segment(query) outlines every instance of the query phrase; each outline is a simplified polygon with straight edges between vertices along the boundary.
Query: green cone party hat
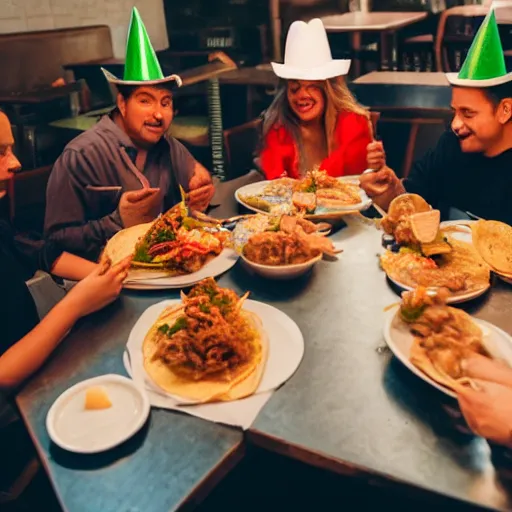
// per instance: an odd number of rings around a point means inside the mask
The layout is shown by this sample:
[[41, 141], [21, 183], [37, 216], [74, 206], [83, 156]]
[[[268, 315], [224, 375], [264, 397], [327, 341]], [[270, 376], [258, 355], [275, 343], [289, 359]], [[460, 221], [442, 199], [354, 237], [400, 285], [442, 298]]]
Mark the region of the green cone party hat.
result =
[[175, 75], [164, 77], [159, 62], [137, 8], [133, 7], [130, 24], [128, 32], [126, 48], [126, 54], [123, 79], [118, 78], [104, 68], [101, 69], [110, 83], [125, 85], [154, 85], [167, 82], [174, 81], [178, 87], [181, 86], [181, 80], [179, 76]]
[[512, 80], [512, 73], [507, 73], [504, 56], [494, 9], [491, 8], [479, 29], [474, 39], [459, 73], [447, 73], [446, 75], [448, 80], [451, 84], [456, 86], [484, 88], [499, 85]]

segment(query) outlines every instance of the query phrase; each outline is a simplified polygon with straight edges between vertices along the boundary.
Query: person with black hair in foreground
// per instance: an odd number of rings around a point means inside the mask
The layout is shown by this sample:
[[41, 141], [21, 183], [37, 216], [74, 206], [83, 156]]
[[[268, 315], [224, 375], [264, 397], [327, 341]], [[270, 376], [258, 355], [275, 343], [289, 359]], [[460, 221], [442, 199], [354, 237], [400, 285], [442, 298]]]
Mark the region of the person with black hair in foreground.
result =
[[127, 43], [124, 78], [120, 80], [104, 69], [107, 80], [118, 88], [116, 107], [110, 115], [105, 116], [92, 128], [71, 141], [55, 164], [48, 183], [45, 231], [50, 238], [62, 244], [65, 249], [91, 259], [97, 258], [108, 239], [123, 228], [151, 221], [181, 200], [179, 185], [189, 194], [187, 200], [190, 208], [201, 211], [207, 208], [214, 193], [214, 187], [209, 172], [199, 164], [182, 144], [167, 134], [173, 118], [173, 89], [182, 85], [178, 75], [164, 76], [136, 8], [134, 8]]
[[368, 147], [368, 166], [378, 172], [364, 174], [361, 179], [361, 185], [377, 205], [386, 209], [393, 198], [405, 192], [420, 194], [433, 208], [440, 209], [443, 220], [468, 212], [473, 216], [500, 221], [512, 224], [512, 202], [510, 198], [512, 187], [512, 73], [507, 73], [494, 15], [492, 9], [476, 36], [459, 75], [449, 73], [447, 77], [452, 85], [452, 106], [454, 117], [450, 129], [442, 135], [436, 147], [415, 163], [408, 177], [401, 182], [390, 168], [386, 166], [384, 149], [381, 142], [373, 142]]
[[[2, 328], [0, 339], [0, 427], [1, 423], [1, 397], [2, 391], [15, 389], [41, 366], [79, 318], [99, 309], [114, 300], [119, 295], [129, 264], [128, 260], [111, 269], [106, 261], [99, 265], [63, 251], [58, 243], [17, 233], [6, 219], [0, 219], [0, 275], [2, 303], [0, 310], [0, 324]], [[26, 283], [38, 269], [63, 278], [80, 281], [40, 322], [35, 303]], [[13, 152], [14, 139], [8, 117], [0, 111], [0, 181], [5, 182], [13, 177], [14, 173], [20, 169], [20, 164]]]

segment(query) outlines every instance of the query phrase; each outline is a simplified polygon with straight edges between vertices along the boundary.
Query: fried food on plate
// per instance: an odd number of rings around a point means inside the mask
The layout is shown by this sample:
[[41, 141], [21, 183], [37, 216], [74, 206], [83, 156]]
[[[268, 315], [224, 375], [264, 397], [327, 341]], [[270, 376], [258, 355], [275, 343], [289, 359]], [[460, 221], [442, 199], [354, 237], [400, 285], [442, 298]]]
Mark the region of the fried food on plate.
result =
[[241, 298], [232, 290], [219, 287], [213, 278], [198, 283], [187, 295], [182, 294], [182, 304], [165, 309], [148, 333], [143, 343], [143, 356], [145, 370], [154, 382], [165, 391], [181, 399], [199, 403], [234, 400], [253, 394], [259, 386], [268, 355], [268, 341], [259, 316], [242, 308], [248, 293]]
[[489, 286], [490, 278], [490, 271], [488, 266], [482, 259], [471, 244], [447, 237], [447, 240], [451, 247], [451, 251], [447, 254], [439, 255], [434, 258], [424, 256], [420, 251], [408, 248], [402, 248], [397, 252], [385, 251], [380, 258], [380, 262], [383, 269], [392, 280], [402, 285], [410, 287], [422, 286], [433, 287], [446, 287], [453, 293], [463, 293], [478, 290]]
[[201, 268], [211, 259], [221, 253], [227, 240], [228, 234], [216, 225], [198, 220], [190, 216], [184, 202], [175, 206], [151, 223], [135, 226], [120, 231], [109, 240], [104, 252], [113, 262], [118, 261], [127, 256], [133, 254], [132, 267], [156, 271], [164, 271], [170, 275], [177, 275], [193, 273]]
[[473, 353], [477, 353], [490, 358], [490, 354], [484, 346], [484, 337], [481, 329], [468, 314], [461, 310], [447, 306], [446, 301], [449, 295], [447, 291], [442, 289], [432, 293], [423, 287], [419, 287], [413, 291], [403, 293], [399, 316], [407, 325], [414, 339], [410, 352], [410, 359], [413, 364], [435, 381], [453, 390], [462, 385], [472, 385], [471, 380], [466, 376], [461, 361]]

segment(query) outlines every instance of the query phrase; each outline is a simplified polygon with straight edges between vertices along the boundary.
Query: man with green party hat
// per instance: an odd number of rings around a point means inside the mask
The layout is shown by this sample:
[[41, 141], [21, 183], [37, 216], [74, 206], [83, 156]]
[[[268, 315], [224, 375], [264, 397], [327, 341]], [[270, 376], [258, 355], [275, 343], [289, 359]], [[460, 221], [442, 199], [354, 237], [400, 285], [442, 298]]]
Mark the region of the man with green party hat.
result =
[[479, 29], [459, 73], [446, 73], [447, 79], [452, 87], [452, 99], [451, 104], [454, 115], [450, 130], [442, 135], [436, 147], [415, 163], [408, 177], [401, 181], [385, 163], [385, 155], [382, 143], [373, 141], [368, 147], [368, 165], [374, 172], [364, 173], [360, 184], [379, 206], [386, 209], [392, 199], [403, 192], [417, 193], [422, 196], [435, 208], [440, 210], [443, 219], [477, 217], [502, 221], [512, 224], [512, 202], [509, 197], [512, 186], [512, 73], [507, 72], [495, 14], [492, 7]]
[[165, 77], [137, 9], [133, 8], [127, 39], [124, 73], [122, 80], [103, 68], [106, 79], [117, 88], [116, 108], [93, 127], [80, 135], [68, 144], [54, 166], [48, 183], [45, 228], [46, 234], [69, 250], [90, 259], [96, 258], [109, 238], [123, 228], [150, 221], [180, 201], [180, 185], [188, 194], [189, 207], [204, 212], [215, 190], [209, 172], [199, 164], [182, 144], [167, 134], [173, 118], [173, 90], [181, 85], [180, 76], [173, 74]]

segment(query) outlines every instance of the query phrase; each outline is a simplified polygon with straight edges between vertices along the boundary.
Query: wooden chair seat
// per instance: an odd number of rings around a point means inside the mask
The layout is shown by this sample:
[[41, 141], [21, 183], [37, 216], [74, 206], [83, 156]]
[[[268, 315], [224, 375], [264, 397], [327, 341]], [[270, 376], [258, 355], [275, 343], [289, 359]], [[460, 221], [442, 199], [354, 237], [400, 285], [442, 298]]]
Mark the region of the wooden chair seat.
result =
[[405, 45], [418, 44], [426, 44], [433, 45], [434, 43], [434, 36], [431, 34], [422, 34], [424, 35], [419, 35], [411, 37], [405, 39], [404, 42]]

